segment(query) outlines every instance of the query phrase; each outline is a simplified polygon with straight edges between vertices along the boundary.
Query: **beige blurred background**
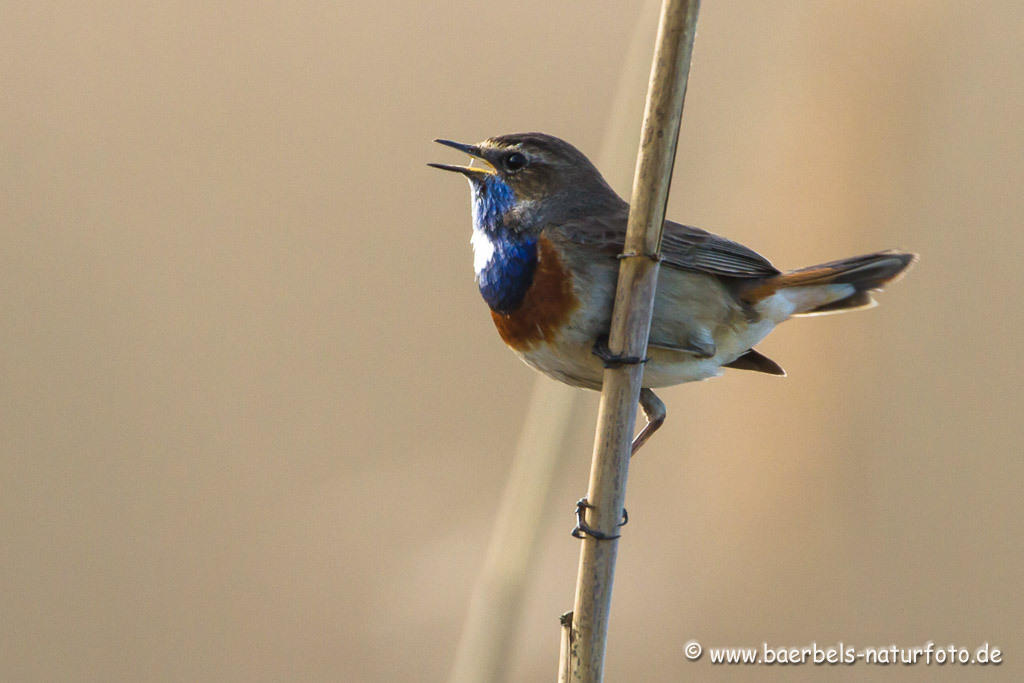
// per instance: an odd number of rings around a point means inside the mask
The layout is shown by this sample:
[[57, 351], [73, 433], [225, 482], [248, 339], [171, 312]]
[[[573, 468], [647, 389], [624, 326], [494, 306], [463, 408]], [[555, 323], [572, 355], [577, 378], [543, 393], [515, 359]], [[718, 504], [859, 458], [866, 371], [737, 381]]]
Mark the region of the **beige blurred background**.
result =
[[[1, 3], [0, 34], [0, 678], [12, 681], [445, 680], [536, 375], [502, 346], [473, 283], [466, 184], [424, 165], [458, 158], [431, 138], [473, 141], [501, 133], [535, 129], [566, 137], [596, 159], [617, 191], [629, 194], [655, 24], [636, 4], [602, 2], [453, 3]], [[984, 677], [1019, 680], [1024, 655], [1022, 441], [1024, 191], [1024, 7], [1014, 2], [714, 2], [703, 6], [668, 215], [745, 242], [786, 269], [892, 246], [921, 252], [922, 262], [870, 312], [789, 322], [760, 347], [790, 372], [785, 380], [734, 371], [712, 382], [666, 390], [670, 420], [632, 468], [628, 500], [631, 523], [621, 544], [608, 655], [608, 680]], [[571, 607], [579, 544], [568, 535], [573, 503], [586, 489], [597, 396], [588, 393], [576, 412], [509, 655], [509, 681], [554, 680], [560, 613]], [[729, 668], [685, 661], [681, 646], [694, 637], [706, 647], [811, 644], [1000, 646], [1006, 664], [986, 671], [930, 667]], [[642, 38], [640, 60], [628, 58], [634, 33]]]

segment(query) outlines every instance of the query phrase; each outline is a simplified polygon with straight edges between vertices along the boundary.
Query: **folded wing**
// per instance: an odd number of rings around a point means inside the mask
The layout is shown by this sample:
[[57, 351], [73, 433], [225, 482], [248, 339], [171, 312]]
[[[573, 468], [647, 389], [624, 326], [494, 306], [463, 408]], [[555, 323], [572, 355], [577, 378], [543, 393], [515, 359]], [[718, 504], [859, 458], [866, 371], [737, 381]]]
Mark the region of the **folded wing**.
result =
[[[662, 249], [663, 264], [678, 269], [734, 278], [763, 278], [781, 273], [767, 259], [743, 245], [694, 227], [666, 221], [663, 238]], [[623, 212], [615, 215], [586, 217], [569, 221], [556, 226], [549, 226], [546, 231], [554, 239], [564, 239], [578, 245], [605, 251], [613, 255], [623, 251], [626, 230], [627, 214]]]

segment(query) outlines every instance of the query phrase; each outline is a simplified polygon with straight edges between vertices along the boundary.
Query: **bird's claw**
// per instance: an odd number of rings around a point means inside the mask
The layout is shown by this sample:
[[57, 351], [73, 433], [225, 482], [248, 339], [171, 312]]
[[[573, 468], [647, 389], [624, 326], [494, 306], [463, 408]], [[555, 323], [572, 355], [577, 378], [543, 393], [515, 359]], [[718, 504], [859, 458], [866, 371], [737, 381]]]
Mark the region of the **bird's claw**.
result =
[[647, 363], [650, 359], [649, 357], [642, 358], [635, 356], [629, 356], [613, 353], [608, 346], [607, 341], [607, 337], [602, 337], [596, 341], [592, 349], [592, 353], [602, 361], [604, 368], [608, 369], [617, 368], [629, 365], [634, 365]]
[[632, 258], [641, 257], [646, 258], [656, 263], [660, 263], [663, 259], [662, 255], [658, 253], [645, 253], [641, 254], [636, 252], [626, 252], [616, 255], [616, 258], [620, 260], [628, 258]]
[[[584, 535], [588, 535], [597, 540], [612, 540], [620, 538], [621, 534], [609, 535], [597, 530], [587, 525], [584, 518], [586, 509], [595, 507], [584, 497], [579, 500], [576, 505], [576, 525], [570, 534], [577, 539], [583, 539]], [[617, 525], [620, 527], [628, 524], [628, 514], [625, 508], [623, 510], [622, 521]]]

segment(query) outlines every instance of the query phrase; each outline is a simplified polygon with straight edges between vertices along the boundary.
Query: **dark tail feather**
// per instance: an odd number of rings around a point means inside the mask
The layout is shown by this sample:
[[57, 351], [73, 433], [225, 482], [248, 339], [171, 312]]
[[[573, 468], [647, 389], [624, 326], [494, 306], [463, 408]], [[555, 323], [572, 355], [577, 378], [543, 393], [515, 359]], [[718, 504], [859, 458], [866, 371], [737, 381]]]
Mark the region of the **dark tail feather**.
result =
[[869, 291], [860, 291], [846, 298], [835, 301], [831, 303], [820, 306], [804, 312], [794, 313], [794, 316], [808, 316], [817, 315], [861, 309], [877, 307], [877, 303]]
[[777, 363], [754, 349], [750, 349], [730, 363], [723, 364], [723, 367], [755, 371], [780, 376], [786, 376], [784, 369]]
[[874, 302], [869, 292], [882, 289], [886, 285], [898, 279], [919, 258], [914, 254], [890, 250], [852, 257], [776, 275], [757, 282], [741, 294], [743, 299], [752, 303], [759, 301], [785, 288], [823, 285], [850, 284], [854, 286], [854, 292], [845, 298], [828, 303], [810, 310], [801, 311], [795, 315], [811, 315], [843, 311], [873, 306]]

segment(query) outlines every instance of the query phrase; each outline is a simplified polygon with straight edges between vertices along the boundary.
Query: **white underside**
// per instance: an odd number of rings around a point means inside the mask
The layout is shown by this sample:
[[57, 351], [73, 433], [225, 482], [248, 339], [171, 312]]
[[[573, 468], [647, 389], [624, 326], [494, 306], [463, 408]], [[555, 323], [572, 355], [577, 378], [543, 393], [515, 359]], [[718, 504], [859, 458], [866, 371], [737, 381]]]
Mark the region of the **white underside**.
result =
[[[655, 388], [702, 380], [721, 375], [724, 371], [722, 366], [731, 362], [763, 340], [776, 326], [794, 314], [833, 302], [853, 294], [853, 285], [842, 284], [784, 289], [760, 302], [755, 308], [760, 317], [760, 321], [734, 326], [722, 326], [714, 336], [716, 356], [704, 359], [683, 351], [655, 348], [648, 349], [649, 362], [645, 365], [643, 387]], [[594, 342], [593, 327], [583, 314], [577, 314], [554, 345], [543, 344], [518, 354], [528, 364], [556, 379], [580, 387], [599, 389], [603, 380], [603, 365], [592, 352]], [[656, 308], [655, 316], [666, 314]]]
[[764, 318], [773, 320], [778, 324], [795, 314], [810, 310], [847, 297], [854, 293], [856, 288], [851, 284], [835, 284], [799, 287], [793, 287], [780, 290], [757, 305], [756, 310]]

